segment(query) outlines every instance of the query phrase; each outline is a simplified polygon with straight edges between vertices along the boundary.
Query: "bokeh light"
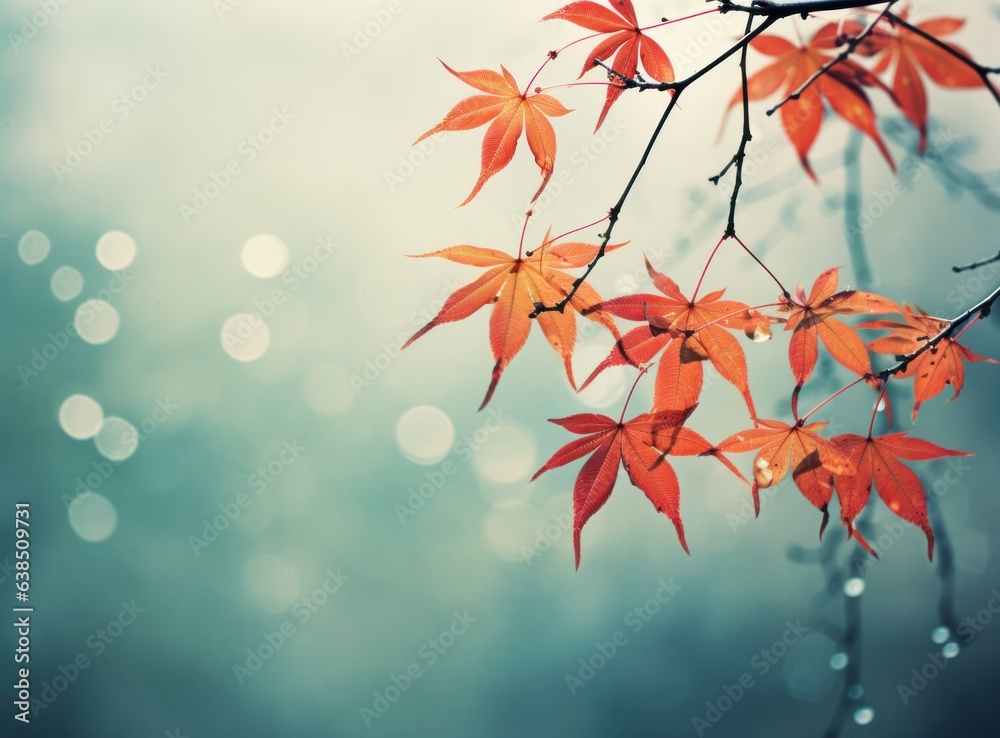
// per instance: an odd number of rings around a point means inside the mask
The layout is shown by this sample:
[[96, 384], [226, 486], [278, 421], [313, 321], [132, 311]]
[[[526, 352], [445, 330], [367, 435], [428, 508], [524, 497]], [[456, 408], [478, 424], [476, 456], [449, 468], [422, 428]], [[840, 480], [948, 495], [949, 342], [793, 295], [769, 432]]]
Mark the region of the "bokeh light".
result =
[[115, 416], [105, 418], [94, 438], [96, 448], [101, 455], [112, 461], [120, 462], [126, 460], [135, 453], [139, 444], [139, 435], [137, 429], [130, 423], [122, 418]]
[[87, 396], [80, 394], [73, 394], [65, 399], [60, 406], [58, 414], [60, 426], [71, 437], [78, 440], [84, 440], [94, 437], [100, 429], [104, 418], [102, 408], [98, 402]]
[[857, 725], [864, 726], [869, 724], [874, 721], [875, 713], [871, 707], [864, 707], [854, 711], [853, 718]]
[[865, 590], [865, 580], [859, 577], [855, 577], [847, 580], [844, 585], [843, 590], [845, 595], [852, 598], [860, 596]]
[[97, 345], [106, 343], [114, 338], [120, 328], [120, 318], [117, 310], [106, 301], [99, 299], [91, 299], [82, 303], [77, 309], [74, 319], [74, 326], [81, 339], [90, 344]]
[[53, 273], [50, 284], [53, 295], [59, 300], [65, 302], [73, 299], [79, 296], [82, 291], [84, 284], [84, 279], [79, 271], [71, 267], [64, 266], [59, 268]]
[[535, 471], [537, 444], [526, 429], [508, 421], [498, 427], [488, 422], [470, 436], [470, 447], [474, 466], [479, 475], [490, 481], [505, 484], [509, 484], [523, 480]]
[[49, 255], [51, 248], [51, 244], [49, 238], [43, 233], [37, 230], [31, 230], [22, 235], [18, 244], [18, 254], [24, 263], [30, 265], [34, 265], [43, 261]]
[[259, 234], [252, 237], [245, 242], [241, 252], [241, 262], [243, 266], [250, 275], [263, 279], [271, 278], [280, 274], [286, 269], [289, 259], [289, 251], [287, 246], [281, 239], [269, 234]]
[[132, 264], [137, 254], [137, 247], [135, 241], [127, 234], [121, 231], [114, 230], [106, 233], [98, 240], [96, 247], [96, 256], [99, 263], [105, 268], [112, 271], [116, 271], [124, 269]]
[[396, 436], [399, 447], [405, 457], [416, 463], [426, 465], [434, 464], [444, 459], [451, 449], [455, 438], [455, 429], [449, 416], [434, 406], [417, 406], [405, 412], [399, 419], [396, 426]]
[[220, 340], [223, 350], [232, 358], [238, 361], [249, 362], [259, 359], [267, 352], [270, 345], [270, 330], [259, 314], [239, 313], [230, 317], [224, 322], [220, 332]]
[[114, 505], [105, 497], [95, 492], [92, 492], [75, 497], [68, 507], [68, 515], [70, 524], [74, 532], [83, 540], [93, 543], [104, 541], [111, 536], [117, 526], [118, 516]]

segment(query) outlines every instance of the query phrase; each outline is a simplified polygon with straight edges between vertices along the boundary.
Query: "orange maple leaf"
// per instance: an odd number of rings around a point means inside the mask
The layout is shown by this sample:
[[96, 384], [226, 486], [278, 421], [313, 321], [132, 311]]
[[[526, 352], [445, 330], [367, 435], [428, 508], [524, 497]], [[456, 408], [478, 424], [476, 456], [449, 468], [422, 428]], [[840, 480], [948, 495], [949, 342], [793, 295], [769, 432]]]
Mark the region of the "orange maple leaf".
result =
[[[612, 11], [595, 2], [583, 0], [568, 5], [544, 17], [542, 21], [557, 19], [566, 20], [584, 28], [602, 34], [612, 34], [594, 47], [585, 61], [580, 76], [595, 68], [594, 59], [606, 60], [615, 54], [611, 68], [625, 79], [635, 79], [640, 59], [648, 76], [659, 82], [674, 82], [674, 70], [668, 56], [660, 46], [641, 30], [631, 0], [609, 0]], [[607, 91], [605, 103], [595, 127], [595, 132], [601, 127], [611, 107], [625, 89], [621, 79], [612, 76]]]
[[829, 423], [824, 422], [790, 425], [781, 421], [757, 419], [758, 427], [737, 433], [718, 443], [718, 450], [726, 452], [743, 452], [759, 450], [754, 460], [752, 490], [755, 512], [759, 513], [759, 489], [768, 488], [783, 480], [790, 468], [795, 483], [806, 498], [824, 514], [820, 530], [820, 537], [828, 522], [828, 506], [833, 490], [833, 476], [855, 471], [854, 465], [843, 451], [830, 441], [816, 433]]
[[[816, 177], [808, 160], [808, 154], [818, 135], [824, 117], [823, 100], [827, 101], [835, 113], [873, 140], [894, 172], [894, 163], [877, 128], [875, 115], [863, 86], [876, 86], [889, 92], [877, 77], [850, 59], [846, 59], [833, 66], [803, 91], [798, 99], [785, 102], [779, 110], [783, 126], [799, 157], [804, 170], [815, 181]], [[837, 24], [828, 24], [819, 30], [807, 45], [796, 46], [782, 37], [764, 34], [749, 43], [755, 51], [777, 59], [773, 62], [747, 79], [748, 99], [755, 100], [766, 98], [781, 89], [784, 96], [792, 94], [836, 55], [827, 52], [836, 48], [839, 35]], [[740, 88], [731, 101], [729, 109], [742, 103], [743, 92]]]
[[[539, 249], [516, 258], [504, 252], [467, 245], [454, 246], [412, 258], [441, 257], [457, 263], [488, 268], [480, 277], [451, 294], [435, 317], [414, 334], [404, 345], [404, 349], [435, 326], [464, 319], [486, 305], [494, 303], [490, 321], [490, 342], [496, 362], [489, 387], [480, 409], [489, 402], [504, 369], [525, 344], [532, 322], [530, 316], [537, 304], [554, 305], [564, 299], [573, 288], [574, 278], [562, 270], [584, 267], [596, 257], [599, 246], [580, 242], [568, 242], [552, 246], [548, 231]], [[571, 361], [576, 335], [576, 313], [586, 313], [588, 318], [608, 328], [618, 338], [618, 331], [609, 315], [591, 308], [601, 302], [601, 296], [587, 283], [581, 283], [568, 305], [572, 310], [539, 312], [537, 321], [550, 345], [562, 356], [567, 376], [575, 390]], [[605, 251], [612, 251], [626, 244], [610, 244]]]
[[512, 75], [501, 65], [502, 74], [491, 70], [457, 71], [442, 63], [449, 72], [471, 86], [488, 94], [469, 96], [453, 107], [442, 121], [417, 139], [414, 145], [431, 135], [444, 131], [469, 130], [490, 123], [482, 143], [480, 176], [471, 192], [459, 207], [463, 206], [473, 199], [488, 179], [506, 167], [512, 159], [522, 132], [526, 133], [527, 142], [542, 175], [542, 182], [531, 201], [537, 200], [552, 175], [556, 154], [556, 136], [548, 117], [565, 115], [571, 111], [550, 95], [521, 93]]
[[648, 362], [662, 349], [666, 348], [657, 369], [653, 410], [680, 410], [697, 404], [702, 389], [704, 361], [709, 360], [722, 376], [740, 391], [752, 418], [756, 414], [749, 386], [746, 357], [739, 343], [726, 329], [741, 330], [760, 341], [770, 337], [769, 319], [741, 302], [721, 299], [725, 290], [714, 291], [693, 301], [684, 296], [675, 282], [659, 272], [646, 260], [647, 270], [655, 286], [663, 295], [639, 294], [610, 299], [593, 307], [624, 319], [648, 321], [647, 325], [634, 329], [620, 339], [610, 353], [585, 382], [584, 387], [606, 368], [627, 363], [638, 365]]
[[793, 331], [789, 346], [789, 360], [798, 388], [804, 385], [811, 375], [818, 358], [818, 337], [836, 361], [860, 377], [873, 373], [865, 344], [855, 330], [834, 316], [844, 314], [877, 314], [899, 312], [902, 308], [894, 302], [875, 293], [853, 290], [837, 292], [839, 267], [826, 270], [818, 276], [807, 298], [801, 284], [797, 287], [795, 299], [785, 298], [779, 310], [789, 313], [785, 327], [785, 331]]
[[[881, 57], [872, 71], [876, 74], [882, 74], [894, 66], [893, 90], [900, 109], [919, 131], [919, 153], [924, 154], [927, 144], [928, 105], [926, 91], [920, 70], [939, 86], [953, 88], [970, 88], [984, 85], [983, 79], [970, 67], [940, 47], [905, 27], [893, 25], [888, 19], [883, 19], [859, 48], [865, 53]], [[964, 26], [964, 19], [940, 16], [914, 25], [937, 39], [955, 33]], [[949, 44], [959, 52], [969, 56], [961, 47]], [[907, 18], [904, 11], [900, 17]]]
[[888, 507], [901, 518], [919, 527], [924, 531], [928, 541], [928, 557], [932, 559], [934, 540], [928, 517], [925, 491], [919, 477], [899, 459], [926, 460], [949, 456], [970, 456], [968, 452], [947, 449], [921, 439], [907, 437], [906, 431], [884, 435], [876, 438], [849, 434], [834, 437], [832, 441], [842, 449], [856, 468], [856, 473], [840, 473], [834, 478], [841, 509], [842, 520], [848, 531], [848, 538], [855, 537], [864, 548], [877, 557], [875, 551], [853, 526], [854, 520], [867, 505], [873, 482], [879, 495]]
[[574, 514], [573, 532], [576, 568], [579, 568], [582, 527], [608, 500], [617, 479], [619, 464], [623, 465], [632, 483], [644, 492], [658, 512], [663, 512], [673, 523], [684, 552], [689, 552], [679, 511], [680, 489], [676, 473], [665, 459], [666, 455], [681, 456], [713, 455], [742, 480], [746, 481], [733, 464], [702, 436], [682, 425], [693, 409], [679, 410], [641, 414], [626, 422], [616, 421], [602, 414], [584, 413], [550, 421], [582, 436], [559, 449], [533, 476], [532, 481], [545, 472], [590, 454], [577, 476], [573, 492]]
[[[994, 359], [976, 354], [953, 338], [943, 338], [932, 348], [925, 350], [896, 375], [903, 378], [914, 377], [914, 405], [911, 418], [915, 419], [921, 404], [943, 392], [947, 384], [954, 388], [953, 401], [960, 393], [964, 383], [965, 370], [963, 362], [987, 361], [991, 363], [999, 363]], [[918, 307], [919, 314], [905, 305], [900, 311], [906, 322], [879, 320], [858, 324], [857, 329], [876, 330], [888, 330], [889, 334], [869, 343], [868, 348], [877, 353], [895, 355], [900, 359], [917, 351], [949, 326], [950, 321], [929, 315]]]

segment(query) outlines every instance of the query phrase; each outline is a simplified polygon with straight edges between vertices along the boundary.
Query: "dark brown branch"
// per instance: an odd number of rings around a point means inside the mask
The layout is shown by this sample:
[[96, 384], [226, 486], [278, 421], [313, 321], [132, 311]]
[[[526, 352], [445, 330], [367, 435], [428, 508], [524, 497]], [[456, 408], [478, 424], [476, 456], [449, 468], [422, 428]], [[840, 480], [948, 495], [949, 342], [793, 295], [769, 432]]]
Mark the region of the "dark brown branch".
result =
[[898, 364], [876, 374], [885, 382], [892, 376], [906, 369], [909, 364], [926, 351], [935, 349], [940, 342], [951, 337], [958, 329], [972, 318], [984, 318], [988, 316], [994, 303], [1000, 298], [1000, 287], [998, 287], [984, 299], [955, 318], [951, 320], [945, 328], [925, 342], [922, 346], [909, 354], [896, 356]]
[[952, 267], [952, 271], [955, 273], [972, 270], [995, 262], [1000, 261], [1000, 251], [994, 256], [990, 257], [963, 265], [957, 265]]
[[[729, 238], [735, 236], [735, 215], [738, 197], [743, 183], [743, 169], [746, 153], [746, 146], [752, 139], [750, 124], [747, 60], [748, 44], [743, 46], [741, 53], [740, 64], [742, 92], [743, 125], [740, 143], [736, 152], [730, 161], [719, 174], [709, 180], [717, 186], [720, 178], [726, 174], [731, 167], [735, 165], [734, 187], [730, 197], [729, 213], [724, 237]], [[745, 36], [749, 35], [752, 29], [753, 16], [748, 16], [745, 32]]]
[[652, 150], [670, 114], [674, 109], [679, 98], [685, 89], [706, 74], [710, 72], [735, 53], [746, 48], [750, 42], [779, 19], [775, 17], [766, 19], [760, 26], [746, 35], [720, 55], [685, 79], [677, 82], [652, 84], [636, 81], [634, 86], [646, 89], [670, 90], [674, 91], [646, 146], [642, 156], [617, 202], [609, 211], [608, 226], [602, 235], [602, 241], [594, 260], [589, 263], [584, 273], [574, 281], [572, 289], [558, 302], [552, 305], [536, 303], [530, 317], [535, 318], [543, 312], [563, 312], [581, 286], [585, 282], [604, 255], [620, 213]]
[[897, 24], [938, 47], [972, 69], [981, 79], [984, 85], [991, 93], [998, 104], [1000, 104], [1000, 91], [989, 80], [989, 74], [1000, 73], [1000, 68], [983, 66], [972, 59], [962, 52], [916, 26], [909, 23], [893, 13], [887, 13], [886, 17], [889, 22], [895, 25]]
[[889, 14], [890, 7], [899, 0], [887, 0], [887, 5], [859, 34], [847, 40], [847, 44], [844, 50], [824, 64], [805, 80], [798, 88], [765, 112], [769, 116], [790, 101], [799, 99], [808, 88], [821, 77], [829, 72], [831, 68], [847, 59], [856, 49], [859, 44], [872, 33], [878, 23]]

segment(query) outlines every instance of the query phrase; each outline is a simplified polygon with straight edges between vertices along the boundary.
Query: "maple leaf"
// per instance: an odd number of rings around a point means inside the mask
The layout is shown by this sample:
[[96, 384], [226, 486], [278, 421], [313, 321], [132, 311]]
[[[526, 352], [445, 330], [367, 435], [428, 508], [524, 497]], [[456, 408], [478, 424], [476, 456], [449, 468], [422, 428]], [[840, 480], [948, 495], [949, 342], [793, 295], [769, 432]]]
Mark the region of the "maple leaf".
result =
[[921, 439], [908, 437], [905, 431], [872, 438], [851, 434], [837, 436], [832, 439], [847, 455], [856, 469], [855, 473], [841, 473], [836, 476], [835, 483], [841, 510], [842, 521], [848, 530], [848, 538], [855, 537], [864, 548], [877, 557], [876, 553], [853, 525], [855, 519], [867, 505], [873, 483], [879, 495], [888, 507], [901, 518], [921, 528], [927, 537], [929, 559], [933, 556], [934, 540], [928, 517], [925, 491], [919, 477], [899, 459], [926, 460], [949, 456], [971, 456], [968, 452], [947, 449]]
[[488, 94], [467, 97], [452, 108], [442, 121], [417, 139], [414, 145], [431, 135], [444, 131], [470, 130], [489, 123], [482, 145], [480, 175], [472, 191], [459, 207], [464, 206], [476, 196], [486, 181], [506, 167], [512, 159], [522, 132], [526, 133], [527, 142], [542, 175], [542, 182], [531, 202], [538, 198], [552, 175], [556, 154], [556, 136], [548, 117], [561, 116], [571, 112], [552, 96], [545, 94], [528, 95], [519, 91], [516, 81], [507, 69], [501, 66], [502, 74], [491, 70], [456, 71], [443, 62], [443, 66], [452, 74], [469, 85]]
[[818, 358], [818, 338], [837, 362], [859, 376], [872, 375], [872, 370], [865, 344], [854, 329], [834, 316], [845, 314], [876, 314], [899, 312], [902, 308], [894, 302], [875, 293], [853, 290], [836, 291], [839, 278], [839, 267], [826, 270], [816, 278], [808, 298], [801, 283], [796, 290], [795, 300], [785, 297], [779, 310], [789, 313], [784, 330], [793, 332], [789, 345], [789, 360], [798, 388], [802, 387], [810, 377]]
[[[435, 326], [464, 319], [486, 305], [494, 303], [490, 321], [490, 342], [496, 363], [492, 373], [492, 379], [480, 410], [489, 402], [504, 369], [525, 344], [532, 322], [530, 316], [537, 303], [554, 306], [573, 290], [574, 278], [563, 270], [587, 266], [596, 257], [599, 246], [580, 242], [568, 242], [552, 246], [548, 231], [539, 249], [516, 258], [502, 251], [467, 245], [454, 246], [412, 258], [441, 257], [457, 263], [488, 268], [479, 278], [453, 292], [444, 303], [437, 315], [419, 330], [403, 345], [404, 349]], [[602, 298], [587, 282], [580, 284], [565, 311], [543, 311], [538, 314], [537, 321], [550, 345], [562, 356], [567, 376], [575, 390], [571, 361], [576, 335], [576, 313], [586, 313], [588, 318], [608, 328], [617, 338], [619, 334], [610, 316], [593, 308]], [[613, 251], [625, 243], [607, 245], [605, 252]]]
[[734, 434], [718, 444], [718, 450], [725, 452], [743, 452], [759, 450], [754, 460], [752, 490], [755, 512], [759, 514], [759, 490], [779, 484], [791, 468], [794, 481], [807, 500], [823, 513], [820, 534], [821, 538], [829, 518], [828, 505], [832, 496], [834, 475], [852, 472], [856, 469], [845, 453], [833, 443], [816, 433], [829, 423], [824, 422], [790, 425], [781, 421], [757, 419], [758, 427]]
[[733, 464], [703, 437], [683, 424], [694, 408], [641, 414], [626, 422], [616, 421], [602, 414], [584, 413], [549, 421], [583, 437], [571, 441], [556, 452], [532, 477], [532, 481], [545, 472], [590, 454], [577, 475], [573, 492], [574, 520], [573, 531], [576, 568], [580, 565], [582, 527], [608, 500], [617, 479], [619, 463], [625, 468], [632, 484], [644, 492], [658, 512], [663, 512], [673, 523], [683, 549], [689, 553], [679, 509], [680, 490], [677, 475], [664, 456], [714, 456], [742, 480], [746, 481]]
[[[609, 0], [611, 10], [595, 2], [585, 0], [571, 3], [546, 16], [542, 20], [562, 19], [597, 33], [611, 35], [596, 45], [588, 56], [579, 77], [595, 68], [594, 59], [606, 60], [615, 54], [611, 68], [624, 79], [635, 79], [640, 59], [648, 76], [659, 82], [674, 82], [674, 70], [668, 56], [660, 46], [641, 30], [631, 0]], [[605, 103], [595, 127], [595, 132], [601, 127], [611, 107], [625, 89], [620, 78], [609, 75], [611, 83], [607, 88]]]
[[[984, 85], [984, 81], [974, 70], [944, 49], [905, 27], [892, 24], [888, 19], [883, 19], [861, 46], [862, 53], [881, 57], [872, 72], [879, 75], [894, 67], [893, 85], [896, 101], [903, 113], [919, 132], [919, 153], [924, 154], [927, 144], [928, 106], [926, 90], [920, 70], [939, 86], [951, 88], [970, 88]], [[914, 25], [937, 39], [955, 33], [964, 26], [964, 19], [940, 16]], [[969, 55], [960, 47], [950, 44], [959, 53]], [[906, 20], [905, 11], [899, 15]]]
[[[965, 375], [964, 362], [987, 361], [991, 363], [999, 363], [994, 359], [976, 354], [953, 338], [941, 338], [937, 344], [910, 361], [896, 376], [904, 378], [914, 377], [914, 405], [911, 418], [915, 420], [921, 404], [943, 392], [947, 385], [951, 385], [955, 392], [950, 400], [957, 398], [963, 388]], [[870, 330], [888, 330], [889, 334], [869, 343], [868, 348], [877, 353], [894, 355], [902, 360], [904, 356], [914, 353], [951, 325], [948, 320], [931, 316], [921, 309], [915, 312], [905, 304], [900, 310], [906, 323], [879, 320], [861, 323], [856, 328]]]
[[584, 383], [583, 388], [607, 367], [624, 364], [643, 365], [665, 348], [655, 377], [654, 410], [679, 410], [697, 404], [703, 381], [703, 362], [709, 360], [722, 376], [740, 391], [752, 418], [756, 414], [749, 386], [746, 357], [739, 343], [726, 329], [742, 330], [759, 341], [770, 337], [769, 319], [741, 302], [722, 300], [724, 290], [713, 291], [696, 300], [687, 299], [671, 279], [655, 270], [647, 259], [646, 268], [655, 286], [663, 295], [639, 294], [610, 299], [593, 307], [624, 319], [649, 321], [647, 325], [638, 327], [622, 337], [609, 354]]
[[[783, 126], [798, 155], [807, 174], [816, 182], [816, 177], [808, 160], [808, 154], [818, 135], [824, 117], [823, 100], [827, 102], [835, 113], [874, 141], [891, 168], [895, 171], [894, 163], [877, 128], [875, 115], [863, 86], [876, 86], [893, 95], [877, 77], [850, 59], [845, 59], [830, 68], [803, 91], [798, 99], [786, 101], [779, 110]], [[768, 97], [781, 89], [784, 96], [792, 94], [834, 57], [828, 50], [836, 48], [839, 34], [836, 24], [828, 24], [819, 30], [807, 45], [797, 46], [782, 37], [767, 34], [759, 36], [750, 42], [751, 49], [768, 56], [776, 60], [747, 79], [748, 100], [757, 100]], [[729, 109], [742, 103], [743, 92], [740, 88], [731, 100]]]

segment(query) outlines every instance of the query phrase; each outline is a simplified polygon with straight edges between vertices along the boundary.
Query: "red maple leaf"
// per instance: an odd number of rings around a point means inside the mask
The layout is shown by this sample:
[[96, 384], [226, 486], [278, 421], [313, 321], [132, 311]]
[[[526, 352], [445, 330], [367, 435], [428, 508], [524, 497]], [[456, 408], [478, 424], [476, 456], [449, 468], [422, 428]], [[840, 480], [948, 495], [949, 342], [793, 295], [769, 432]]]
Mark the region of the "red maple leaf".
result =
[[[987, 361], [991, 363], [999, 363], [994, 359], [976, 354], [953, 338], [941, 338], [934, 347], [925, 350], [896, 375], [903, 378], [914, 377], [914, 405], [911, 418], [915, 419], [921, 404], [943, 392], [948, 384], [955, 390], [951, 400], [957, 398], [963, 388], [965, 372], [964, 362]], [[858, 324], [857, 329], [878, 330], [889, 330], [888, 335], [870, 342], [867, 347], [877, 353], [894, 355], [901, 358], [915, 352], [948, 328], [950, 321], [931, 316], [922, 310], [915, 312], [905, 305], [900, 311], [906, 322], [879, 320]]]
[[[860, 46], [863, 53], [882, 56], [872, 71], [879, 75], [894, 67], [893, 88], [897, 103], [904, 114], [919, 131], [919, 153], [924, 154], [927, 144], [928, 102], [921, 71], [939, 86], [951, 88], [970, 88], [984, 85], [983, 79], [969, 66], [937, 45], [904, 27], [896, 25], [884, 18]], [[964, 27], [964, 19], [939, 16], [913, 25], [937, 39], [952, 34]], [[960, 47], [950, 44], [959, 53], [969, 55]], [[906, 12], [899, 14], [905, 20]]]
[[741, 474], [719, 450], [696, 432], [682, 425], [694, 407], [685, 410], [641, 414], [626, 422], [595, 413], [583, 413], [550, 421], [582, 436], [559, 449], [533, 476], [532, 481], [545, 472], [590, 454], [577, 476], [573, 492], [574, 515], [573, 529], [576, 569], [580, 563], [581, 532], [584, 525], [608, 500], [617, 479], [619, 464], [623, 465], [632, 484], [644, 492], [658, 512], [663, 512], [673, 523], [684, 552], [689, 552], [680, 515], [680, 490], [677, 475], [664, 456], [694, 456], [713, 455], [745, 482]]
[[709, 360], [722, 376], [740, 391], [753, 418], [756, 414], [749, 386], [746, 357], [739, 343], [726, 329], [741, 330], [757, 340], [765, 340], [770, 337], [769, 319], [741, 302], [721, 299], [725, 290], [714, 291], [694, 301], [684, 296], [675, 282], [659, 272], [646, 260], [647, 271], [662, 295], [639, 294], [610, 299], [591, 308], [625, 319], [648, 321], [647, 325], [632, 330], [620, 339], [610, 353], [585, 382], [583, 388], [607, 367], [624, 364], [643, 365], [666, 347], [657, 369], [653, 410], [681, 410], [697, 403], [702, 389], [704, 361]]
[[442, 121], [417, 139], [414, 145], [431, 135], [444, 131], [469, 130], [490, 123], [482, 143], [480, 175], [472, 191], [459, 207], [463, 206], [473, 199], [488, 179], [506, 167], [512, 159], [522, 132], [526, 133], [527, 142], [542, 175], [542, 182], [532, 201], [538, 198], [552, 174], [556, 155], [556, 136], [548, 117], [565, 115], [571, 111], [550, 95], [521, 93], [512, 75], [501, 65], [502, 74], [491, 70], [457, 71], [442, 63], [449, 72], [471, 86], [488, 94], [469, 96], [453, 107]]
[[789, 346], [789, 361], [799, 389], [809, 379], [818, 359], [818, 339], [822, 342], [834, 359], [843, 366], [859, 376], [871, 375], [872, 370], [867, 350], [862, 340], [853, 328], [844, 323], [835, 316], [845, 314], [877, 314], [898, 312], [902, 309], [895, 302], [874, 293], [854, 290], [837, 291], [839, 268], [831, 268], [818, 275], [808, 298], [801, 283], [797, 288], [795, 299], [783, 298], [784, 304], [778, 309], [788, 313], [785, 331], [793, 331]]
[[[490, 342], [496, 362], [489, 387], [480, 409], [489, 402], [504, 369], [525, 344], [532, 322], [530, 316], [537, 303], [552, 305], [559, 303], [573, 288], [574, 278], [562, 270], [586, 266], [596, 257], [599, 246], [577, 242], [568, 242], [552, 246], [548, 231], [540, 247], [524, 256], [514, 257], [504, 252], [467, 245], [454, 246], [412, 258], [441, 257], [458, 263], [489, 268], [483, 275], [451, 294], [436, 316], [412, 336], [404, 345], [404, 349], [435, 326], [468, 317], [487, 304], [493, 304], [490, 322]], [[608, 328], [615, 336], [619, 335], [612, 318], [593, 307], [601, 302], [601, 296], [587, 283], [581, 283], [568, 305], [573, 310], [540, 312], [537, 321], [548, 341], [562, 357], [569, 382], [575, 387], [571, 364], [576, 332], [576, 314], [585, 312], [588, 318]], [[608, 245], [606, 252], [626, 245], [621, 243]]]
[[754, 460], [752, 492], [755, 509], [759, 514], [759, 489], [771, 487], [781, 482], [790, 470], [796, 484], [805, 497], [824, 514], [820, 530], [820, 537], [828, 522], [828, 506], [833, 490], [833, 476], [854, 471], [854, 466], [845, 453], [829, 440], [816, 433], [826, 426], [826, 422], [790, 425], [781, 421], [757, 419], [758, 427], [737, 433], [718, 443], [718, 450], [726, 452], [743, 452], [759, 450]]
[[[873, 140], [891, 168], [895, 170], [892, 159], [877, 128], [875, 114], [863, 86], [876, 86], [889, 92], [874, 75], [849, 58], [833, 66], [805, 89], [798, 99], [785, 101], [779, 111], [784, 129], [798, 154], [803, 167], [812, 180], [817, 180], [808, 160], [808, 154], [818, 135], [824, 116], [823, 101], [827, 102], [836, 114]], [[757, 100], [771, 96], [780, 89], [784, 96], [791, 95], [835, 56], [829, 51], [836, 48], [840, 35], [836, 24], [828, 24], [819, 30], [807, 45], [797, 46], [779, 36], [762, 34], [750, 42], [751, 48], [776, 60], [747, 79], [747, 91], [749, 100]], [[729, 108], [742, 103], [743, 92], [740, 88], [732, 99]]]
[[841, 509], [842, 520], [848, 531], [848, 538], [854, 536], [864, 548], [877, 557], [870, 545], [853, 527], [854, 520], [867, 505], [873, 483], [879, 495], [888, 507], [901, 518], [919, 527], [924, 531], [928, 541], [928, 557], [932, 559], [934, 540], [928, 517], [925, 491], [919, 477], [899, 460], [926, 460], [949, 456], [970, 456], [968, 452], [947, 449], [921, 439], [908, 437], [905, 431], [873, 438], [850, 434], [837, 436], [832, 439], [845, 453], [856, 468], [856, 473], [840, 473], [834, 478]]
[[[611, 35], [596, 45], [585, 61], [580, 76], [595, 68], [594, 59], [604, 61], [616, 54], [610, 67], [624, 79], [635, 79], [639, 60], [649, 77], [659, 82], [674, 82], [673, 66], [663, 49], [641, 30], [631, 0], [608, 0], [613, 11], [595, 2], [583, 0], [574, 2], [546, 16], [542, 20], [562, 19], [597, 33]], [[607, 89], [606, 99], [595, 129], [595, 133], [601, 126], [610, 108], [621, 95], [625, 88], [620, 78], [610, 75], [610, 84]]]

